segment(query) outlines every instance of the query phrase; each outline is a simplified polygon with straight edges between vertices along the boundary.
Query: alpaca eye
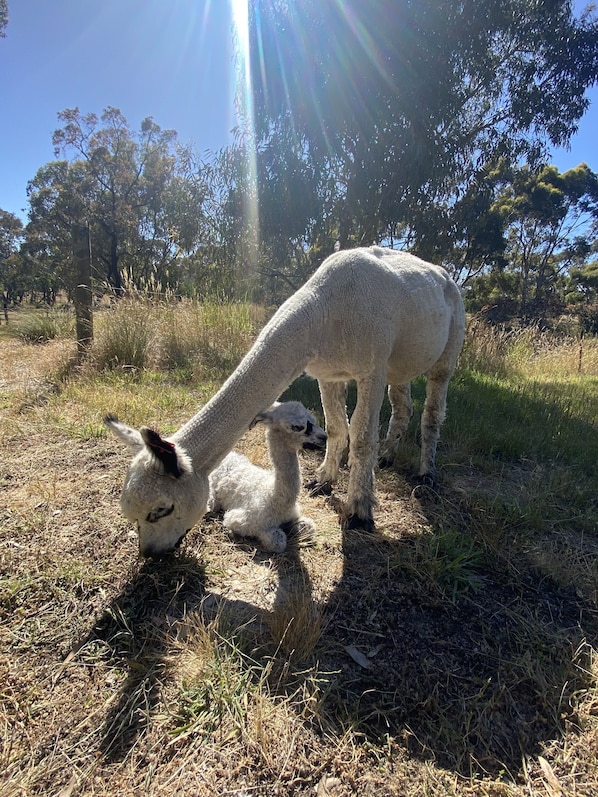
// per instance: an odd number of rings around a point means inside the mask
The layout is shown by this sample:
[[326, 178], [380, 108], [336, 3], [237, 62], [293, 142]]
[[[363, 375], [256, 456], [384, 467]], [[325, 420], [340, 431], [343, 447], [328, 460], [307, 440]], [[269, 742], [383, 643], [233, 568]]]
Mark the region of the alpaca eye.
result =
[[150, 523], [155, 523], [160, 519], [169, 515], [173, 513], [174, 509], [174, 504], [169, 507], [159, 507], [151, 511], [147, 516], [146, 521]]
[[302, 425], [292, 425], [292, 431], [299, 433], [303, 432], [305, 431], [305, 427]]

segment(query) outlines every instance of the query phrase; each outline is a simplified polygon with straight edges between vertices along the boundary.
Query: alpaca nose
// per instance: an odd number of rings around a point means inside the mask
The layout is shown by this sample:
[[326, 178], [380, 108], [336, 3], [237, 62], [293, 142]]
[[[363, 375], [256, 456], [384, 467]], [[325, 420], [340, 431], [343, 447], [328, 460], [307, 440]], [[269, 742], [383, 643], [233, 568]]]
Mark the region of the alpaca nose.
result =
[[150, 545], [140, 546], [140, 554], [143, 558], [155, 560], [166, 554], [171, 553], [173, 549], [163, 549], [157, 550], [154, 546]]

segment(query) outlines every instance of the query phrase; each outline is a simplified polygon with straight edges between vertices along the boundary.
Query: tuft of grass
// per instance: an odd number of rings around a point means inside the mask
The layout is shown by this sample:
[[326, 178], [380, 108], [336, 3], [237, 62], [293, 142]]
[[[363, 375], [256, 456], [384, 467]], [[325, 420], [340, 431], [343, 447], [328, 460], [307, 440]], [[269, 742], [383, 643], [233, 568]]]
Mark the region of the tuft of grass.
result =
[[74, 338], [75, 330], [74, 316], [65, 308], [42, 311], [28, 312], [22, 315], [14, 326], [10, 328], [10, 334], [31, 343], [45, 343], [58, 338]]
[[178, 706], [174, 710], [171, 734], [175, 738], [192, 734], [207, 740], [216, 735], [221, 743], [237, 736], [242, 732], [246, 722], [248, 697], [254, 688], [254, 672], [262, 669], [242, 652], [235, 638], [235, 633], [223, 635], [219, 629], [222, 624], [222, 616], [218, 615], [209, 622], [196, 613], [187, 616], [179, 631], [177, 666], [177, 677], [180, 681]]
[[325, 626], [324, 608], [314, 599], [310, 589], [306, 584], [302, 589], [294, 587], [291, 591], [284, 590], [283, 594], [279, 596], [274, 609], [265, 617], [272, 641], [277, 652], [283, 654], [285, 659], [296, 664], [308, 662], [313, 656]]
[[227, 305], [210, 302], [184, 301], [180, 302], [162, 301], [135, 295], [120, 300], [97, 315], [96, 334], [92, 350], [92, 360], [98, 370], [118, 368], [132, 370], [153, 369], [175, 371], [187, 379], [210, 377], [222, 378], [235, 367], [252, 342], [255, 332], [255, 326], [261, 318], [258, 309], [244, 303]]
[[137, 296], [120, 299], [110, 310], [104, 311], [101, 316], [101, 323], [96, 324], [95, 338], [91, 351], [91, 358], [99, 370], [114, 368], [145, 369], [150, 363], [152, 346], [156, 335], [156, 328], [152, 320], [151, 303], [146, 299]]
[[482, 574], [486, 560], [485, 554], [471, 535], [465, 535], [462, 531], [449, 528], [436, 533], [418, 535], [409, 547], [402, 549], [399, 557], [389, 559], [389, 568], [391, 572], [400, 570], [419, 581], [425, 589], [434, 591], [443, 598], [454, 602], [462, 595], [470, 591], [475, 591], [482, 587], [484, 579]]

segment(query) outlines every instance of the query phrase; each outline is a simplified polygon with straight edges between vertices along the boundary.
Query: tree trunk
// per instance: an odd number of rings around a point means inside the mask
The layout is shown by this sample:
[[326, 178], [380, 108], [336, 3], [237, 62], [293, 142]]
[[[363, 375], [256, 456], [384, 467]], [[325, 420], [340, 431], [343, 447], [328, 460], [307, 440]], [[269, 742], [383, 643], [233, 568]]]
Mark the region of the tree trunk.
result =
[[74, 301], [76, 321], [76, 331], [78, 351], [78, 356], [80, 360], [86, 356], [93, 341], [93, 318], [91, 276], [91, 255], [89, 231], [87, 225], [74, 224], [72, 229], [73, 252], [76, 280], [74, 295]]

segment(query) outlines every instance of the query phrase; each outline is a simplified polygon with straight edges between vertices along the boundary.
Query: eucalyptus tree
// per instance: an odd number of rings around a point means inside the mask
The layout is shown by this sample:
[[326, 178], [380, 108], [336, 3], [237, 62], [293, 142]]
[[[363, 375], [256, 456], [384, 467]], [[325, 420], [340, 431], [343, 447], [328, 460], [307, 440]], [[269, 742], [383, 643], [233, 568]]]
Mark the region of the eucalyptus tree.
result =
[[[550, 146], [567, 144], [588, 104], [585, 91], [598, 77], [598, 25], [589, 14], [575, 17], [569, 0], [467, 0], [458, 4], [450, 0], [378, 0], [374, 2], [323, 0], [251, 0], [250, 57], [257, 153], [276, 148], [276, 158], [264, 163], [260, 186], [262, 204], [295, 211], [296, 197], [320, 179], [334, 179], [340, 195], [334, 207], [338, 234], [342, 246], [401, 237], [422, 255], [442, 259], [452, 240], [438, 241], [439, 229], [454, 222], [450, 212], [495, 161], [539, 163]], [[301, 214], [279, 212], [277, 222], [281, 231], [297, 225]], [[282, 169], [299, 156], [303, 166]]]
[[505, 254], [508, 271], [517, 276], [517, 296], [521, 315], [530, 318], [540, 318], [548, 312], [551, 305], [562, 303], [571, 269], [583, 269], [592, 253], [592, 246], [598, 226], [598, 176], [583, 163], [561, 174], [555, 166], [548, 166], [535, 170], [525, 166], [510, 171], [493, 207], [494, 212], [502, 217], [506, 240]]
[[24, 231], [25, 237], [21, 250], [24, 271], [30, 275], [31, 288], [36, 288], [48, 296], [54, 295], [60, 290], [70, 291], [74, 285], [71, 230], [73, 225], [83, 220], [84, 198], [89, 194], [90, 184], [83, 164], [69, 164], [65, 159], [50, 162], [39, 168], [34, 178], [26, 185], [29, 203], [28, 222]]
[[197, 244], [195, 228], [188, 221], [190, 214], [201, 214], [201, 198], [179, 173], [175, 131], [163, 130], [149, 117], [142, 121], [138, 132], [133, 132], [123, 114], [117, 108], [107, 107], [99, 118], [93, 113], [82, 115], [78, 109], [68, 109], [58, 114], [63, 126], [54, 132], [53, 141], [57, 155], [68, 156], [69, 169], [81, 171], [86, 179], [78, 181], [77, 204], [71, 203], [71, 221], [75, 223], [85, 219], [90, 227], [93, 259], [98, 277], [103, 276], [118, 292], [122, 290], [123, 275], [135, 285], [178, 284], [177, 262], [182, 250], [190, 250]]
[[23, 225], [21, 220], [13, 213], [0, 209], [0, 289], [5, 307], [8, 302], [13, 300], [24, 287], [23, 283], [22, 266], [19, 250], [20, 243], [23, 236]]

